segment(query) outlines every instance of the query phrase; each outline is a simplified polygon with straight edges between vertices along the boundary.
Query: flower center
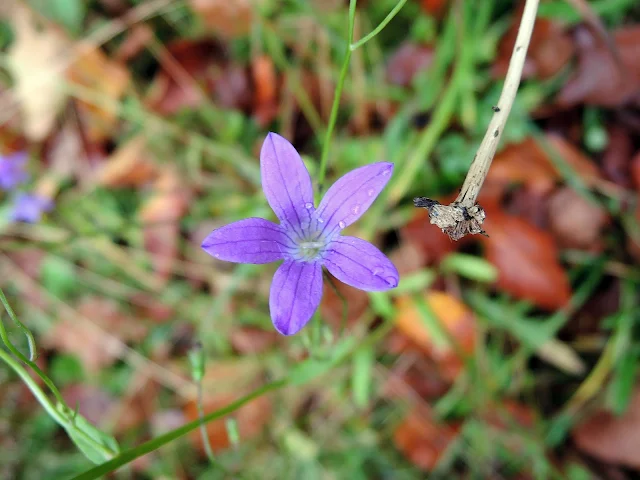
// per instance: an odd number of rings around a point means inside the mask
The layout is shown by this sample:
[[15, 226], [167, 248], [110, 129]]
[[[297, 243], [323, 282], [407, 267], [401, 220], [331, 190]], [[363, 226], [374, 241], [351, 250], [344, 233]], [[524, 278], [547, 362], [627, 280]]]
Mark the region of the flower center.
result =
[[322, 251], [326, 245], [326, 242], [322, 241], [314, 240], [302, 240], [298, 242], [298, 254], [301, 260], [313, 261], [319, 258]]

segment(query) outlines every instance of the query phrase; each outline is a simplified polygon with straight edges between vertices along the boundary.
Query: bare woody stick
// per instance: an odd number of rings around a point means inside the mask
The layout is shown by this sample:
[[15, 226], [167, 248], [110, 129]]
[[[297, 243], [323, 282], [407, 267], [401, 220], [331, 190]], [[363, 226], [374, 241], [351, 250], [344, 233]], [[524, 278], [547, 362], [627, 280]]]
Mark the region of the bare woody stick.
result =
[[485, 135], [471, 165], [459, 194], [455, 201], [449, 205], [443, 205], [436, 201], [423, 197], [414, 198], [415, 207], [423, 207], [428, 210], [431, 223], [436, 225], [453, 240], [458, 240], [468, 234], [484, 234], [482, 227], [485, 217], [485, 212], [476, 201], [498, 146], [503, 130], [517, 93], [527, 52], [535, 21], [539, 0], [527, 0], [525, 6], [505, 80], [504, 86]]

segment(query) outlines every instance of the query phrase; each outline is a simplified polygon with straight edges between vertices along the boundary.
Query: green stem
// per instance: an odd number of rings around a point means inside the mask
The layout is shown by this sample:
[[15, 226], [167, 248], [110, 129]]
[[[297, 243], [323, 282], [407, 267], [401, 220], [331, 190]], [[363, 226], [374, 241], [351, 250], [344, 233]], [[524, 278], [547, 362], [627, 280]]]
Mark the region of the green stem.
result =
[[72, 430], [96, 450], [101, 452], [105, 458], [113, 457], [115, 453], [103, 445], [96, 441], [84, 431], [76, 427], [72, 418], [67, 415], [60, 412], [60, 407], [64, 408], [64, 413], [71, 413], [64, 402], [60, 406], [56, 407], [24, 368], [10, 355], [4, 350], [0, 348], [0, 359], [12, 368], [27, 386], [50, 417], [67, 431]]
[[352, 51], [351, 46], [353, 39], [355, 20], [355, 12], [357, 0], [350, 0], [349, 9], [348, 46], [343, 63], [335, 93], [329, 120], [322, 149], [320, 165], [318, 176], [318, 191], [322, 191], [325, 178], [328, 158], [329, 146], [336, 122], [342, 92], [349, 66]]
[[269, 383], [228, 405], [207, 415], [202, 419], [197, 419], [179, 428], [151, 440], [143, 444], [126, 451], [109, 461], [95, 467], [73, 478], [72, 480], [90, 480], [99, 478], [108, 473], [113, 471], [122, 466], [175, 440], [200, 427], [202, 422], [208, 422], [223, 417], [255, 399], [265, 394], [283, 388], [287, 383], [285, 378], [281, 380]]
[[[12, 321], [21, 329], [27, 338], [29, 349], [29, 360], [32, 361], [36, 360], [37, 353], [35, 341], [32, 333], [25, 325], [20, 322], [7, 300], [3, 291], [0, 287], [0, 300]], [[8, 341], [8, 338], [5, 339], [6, 333], [2, 325], [2, 336], [3, 340], [9, 349], [19, 358], [26, 363], [25, 357]]]
[[202, 381], [201, 379], [196, 382], [197, 388], [197, 406], [198, 414], [200, 421], [200, 431], [203, 443], [205, 448], [205, 452], [210, 463], [215, 466], [218, 466], [218, 462], [216, 460], [209, 440], [209, 436], [205, 425], [206, 425], [204, 420], [205, 416], [203, 404], [203, 396]]
[[[21, 361], [29, 366], [42, 380], [47, 386], [58, 402], [62, 405], [66, 405], [65, 401], [57, 388], [44, 372], [31, 360], [25, 357], [11, 342], [9, 338], [3, 322], [0, 320], [0, 337], [9, 350]], [[27, 337], [30, 347], [30, 356], [33, 358], [36, 352], [35, 342], [32, 334], [26, 326], [20, 322], [9, 304], [2, 289], [0, 287], [0, 300], [13, 322], [21, 328]]]
[[65, 420], [43, 391], [25, 369], [10, 355], [4, 350], [0, 348], [0, 357], [6, 364], [10, 366], [23, 381], [31, 391], [50, 417], [52, 417], [55, 421], [61, 425], [66, 424]]
[[386, 26], [399, 12], [405, 4], [407, 0], [400, 0], [396, 5], [380, 24], [371, 32], [363, 38], [358, 41], [354, 44], [350, 44], [350, 50], [353, 51], [362, 46], [381, 32]]

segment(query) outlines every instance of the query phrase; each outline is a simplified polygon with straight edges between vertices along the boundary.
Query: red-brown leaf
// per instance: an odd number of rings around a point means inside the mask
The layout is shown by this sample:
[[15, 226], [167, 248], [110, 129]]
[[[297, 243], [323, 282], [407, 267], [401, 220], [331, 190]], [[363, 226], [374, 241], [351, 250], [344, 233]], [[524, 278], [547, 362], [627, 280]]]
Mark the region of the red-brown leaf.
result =
[[616, 60], [608, 48], [587, 29], [582, 29], [577, 32], [579, 66], [573, 77], [564, 85], [557, 98], [558, 105], [566, 107], [582, 103], [612, 107], [627, 103], [640, 101], [640, 26], [630, 26], [618, 29], [613, 35], [613, 42], [620, 58], [620, 65]]
[[638, 453], [638, 445], [640, 445], [640, 390], [636, 389], [627, 411], [622, 416], [617, 417], [608, 412], [598, 412], [576, 428], [572, 433], [572, 437], [579, 449], [601, 461], [640, 470], [640, 457]]
[[588, 249], [592, 250], [598, 248], [600, 233], [608, 221], [609, 217], [606, 211], [601, 207], [586, 199], [568, 187], [564, 187], [553, 194], [549, 201], [549, 216], [551, 229], [561, 245], [568, 248]]
[[418, 73], [429, 68], [433, 61], [435, 53], [433, 48], [423, 45], [407, 42], [405, 42], [395, 51], [387, 61], [386, 72], [387, 80], [392, 84], [407, 87], [411, 85], [414, 78]]
[[539, 229], [523, 219], [505, 214], [497, 208], [487, 209], [487, 218], [484, 225], [490, 237], [480, 237], [485, 246], [487, 259], [497, 267], [499, 274], [496, 287], [518, 298], [528, 300], [540, 307], [552, 310], [565, 306], [571, 296], [570, 287], [566, 273], [558, 262], [558, 249], [550, 234]]
[[448, 447], [457, 437], [459, 433], [459, 426], [439, 423], [427, 415], [416, 409], [407, 416], [403, 422], [399, 425], [394, 433], [394, 442], [397, 448], [417, 467], [425, 471], [430, 471], [435, 467]]
[[[233, 417], [237, 423], [240, 441], [247, 441], [260, 434], [262, 430], [271, 418], [271, 400], [265, 396], [261, 396], [244, 405], [234, 412]], [[206, 423], [206, 431], [213, 451], [222, 451], [231, 445], [228, 437], [225, 418]], [[238, 397], [227, 393], [219, 395], [212, 399], [205, 399], [204, 408], [205, 414], [226, 406]], [[193, 400], [185, 405], [184, 412], [188, 420], [192, 421], [198, 418], [197, 403]], [[190, 439], [194, 443], [201, 453], [205, 452], [200, 430], [196, 430], [190, 435]]]
[[173, 169], [164, 170], [156, 182], [154, 195], [144, 204], [140, 213], [140, 218], [143, 223], [145, 249], [151, 254], [151, 259], [158, 277], [164, 281], [168, 280], [173, 270], [173, 265], [178, 253], [179, 229], [179, 222], [187, 207], [189, 194], [178, 175]]
[[[551, 77], [562, 69], [573, 56], [575, 49], [574, 43], [566, 29], [561, 23], [548, 19], [540, 18], [536, 20], [523, 72], [523, 78], [535, 77], [542, 78]], [[523, 10], [524, 2], [520, 2], [519, 7], [514, 12], [512, 25], [500, 43], [497, 58], [493, 68], [494, 75], [500, 77], [505, 76], [515, 43]]]

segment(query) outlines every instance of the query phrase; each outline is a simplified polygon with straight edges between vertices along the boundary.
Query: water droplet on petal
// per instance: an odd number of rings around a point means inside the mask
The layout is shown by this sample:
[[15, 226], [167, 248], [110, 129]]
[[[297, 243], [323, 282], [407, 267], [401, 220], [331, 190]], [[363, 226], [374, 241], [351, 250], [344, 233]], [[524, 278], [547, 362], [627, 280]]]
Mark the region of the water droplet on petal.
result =
[[324, 221], [322, 218], [318, 217], [317, 221], [321, 224], [325, 222]]
[[393, 277], [385, 277], [385, 280], [387, 284], [391, 287], [395, 287], [398, 285], [398, 281], [397, 278]]
[[360, 205], [355, 205], [352, 209], [353, 214], [358, 214], [360, 210]]
[[369, 197], [373, 196], [374, 192], [375, 194], [374, 189], [369, 189], [367, 193]]
[[305, 203], [304, 207], [307, 209], [311, 209], [313, 208], [313, 204], [309, 202], [307, 203]]
[[378, 276], [381, 272], [382, 274], [382, 269], [381, 269], [377, 267], [375, 268], [374, 268], [373, 272], [372, 272], [374, 276]]
[[219, 253], [215, 253], [214, 256], [216, 258], [220, 258], [220, 254]]
[[389, 175], [389, 174], [391, 170], [389, 169], [384, 170], [382, 171], [382, 175], [385, 176]]
[[338, 224], [339, 228], [344, 229], [346, 226], [345, 222], [341, 221]]

